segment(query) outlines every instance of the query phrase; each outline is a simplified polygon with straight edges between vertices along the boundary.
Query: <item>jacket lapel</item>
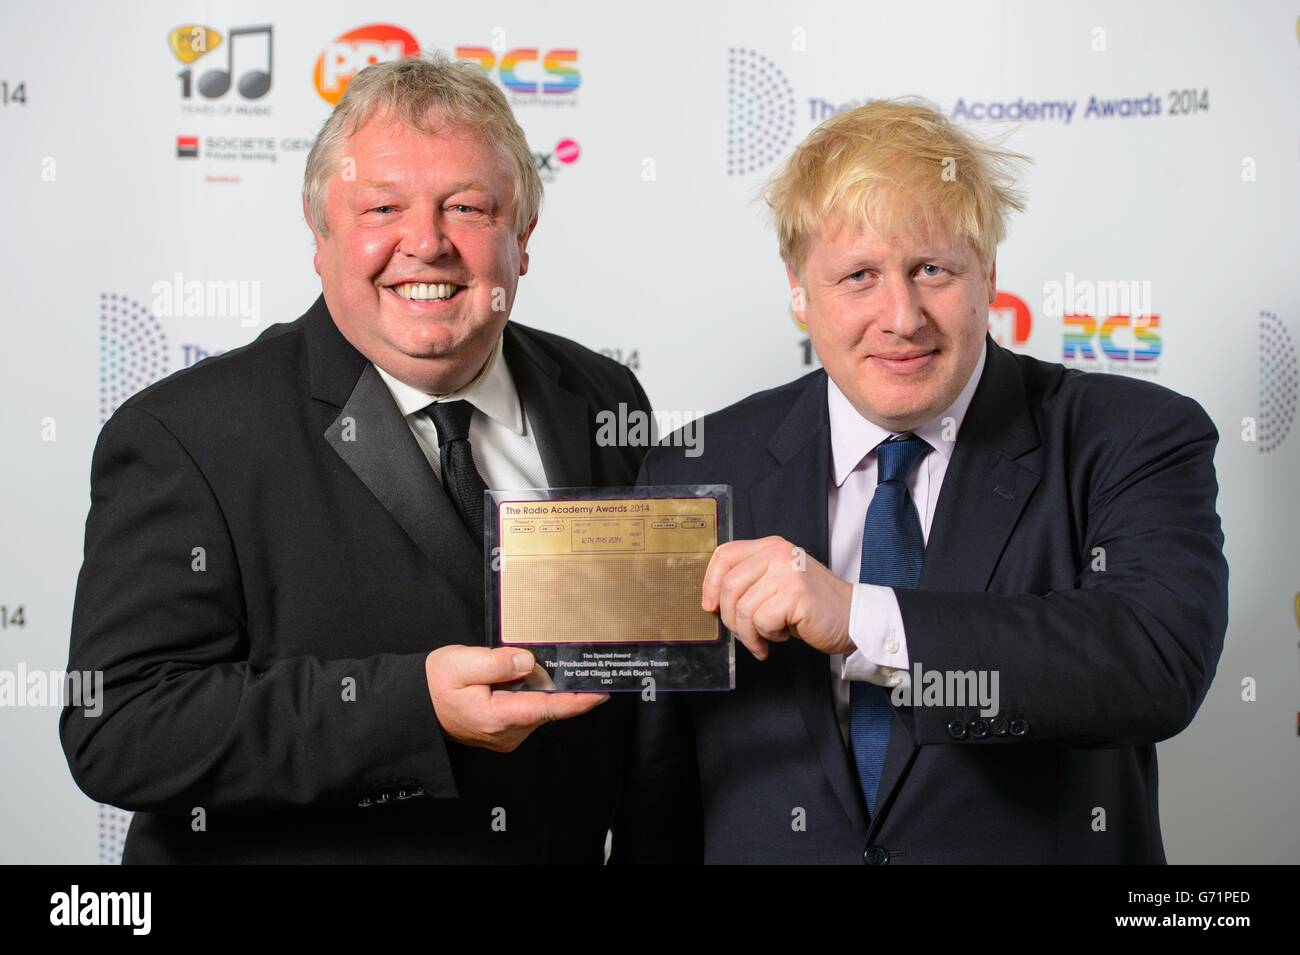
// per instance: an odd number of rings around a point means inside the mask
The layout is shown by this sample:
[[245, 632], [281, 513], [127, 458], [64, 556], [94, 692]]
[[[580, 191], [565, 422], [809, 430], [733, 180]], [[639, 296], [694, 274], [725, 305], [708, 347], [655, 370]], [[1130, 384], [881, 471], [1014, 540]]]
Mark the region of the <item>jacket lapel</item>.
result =
[[989, 340], [985, 372], [967, 412], [945, 476], [925, 554], [920, 589], [972, 592], [985, 590], [1008, 539], [1039, 480], [1038, 456], [1031, 453], [1039, 447], [1039, 435], [1030, 413], [1014, 355]]
[[[1039, 479], [1038, 438], [1014, 355], [986, 338], [988, 352], [985, 369], [962, 424], [944, 480], [926, 547], [919, 589], [958, 592], [984, 592], [1010, 536]], [[895, 722], [882, 773], [875, 817], [869, 837], [873, 835], [917, 750], [909, 718], [901, 715]]]
[[527, 328], [509, 322], [504, 329], [503, 354], [517, 388], [529, 428], [537, 443], [548, 485], [553, 488], [591, 486], [592, 468], [590, 452], [590, 437], [593, 418], [591, 410], [584, 399], [566, 390], [559, 384], [560, 368], [536, 343]]
[[[755, 537], [776, 534], [805, 549], [808, 555], [824, 564], [828, 562], [827, 496], [829, 485], [830, 437], [825, 373], [815, 374], [766, 446], [779, 468], [750, 490], [751, 521]], [[831, 692], [831, 669], [827, 656], [796, 639], [773, 645], [771, 662], [781, 664], [792, 681], [793, 691], [826, 776], [854, 829], [864, 829], [866, 822], [862, 799], [839, 728]]]
[[309, 315], [306, 329], [312, 397], [340, 409], [323, 433], [326, 440], [436, 568], [458, 592], [482, 606], [482, 571], [462, 556], [477, 549], [433, 473], [386, 385], [370, 362], [346, 340], [336, 326], [321, 297]]

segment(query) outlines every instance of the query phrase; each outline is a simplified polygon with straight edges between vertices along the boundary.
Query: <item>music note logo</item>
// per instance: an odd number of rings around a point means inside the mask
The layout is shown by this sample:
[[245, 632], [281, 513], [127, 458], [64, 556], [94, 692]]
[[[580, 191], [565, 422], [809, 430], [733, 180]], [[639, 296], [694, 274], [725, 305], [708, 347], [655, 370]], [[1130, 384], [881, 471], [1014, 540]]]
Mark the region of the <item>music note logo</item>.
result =
[[228, 42], [223, 44], [221, 34], [206, 27], [187, 25], [176, 28], [169, 34], [168, 45], [177, 59], [188, 66], [214, 50], [223, 47], [227, 53], [224, 68], [212, 69], [200, 76], [196, 84], [192, 84], [193, 71], [187, 67], [177, 74], [182, 83], [182, 98], [191, 99], [193, 86], [203, 98], [218, 99], [229, 91], [236, 68], [237, 53], [244, 62], [250, 54], [263, 47], [258, 41], [264, 37], [265, 69], [255, 66], [239, 74], [236, 87], [243, 98], [253, 100], [262, 98], [271, 89], [273, 70], [273, 26], [267, 25], [233, 28], [229, 31]]

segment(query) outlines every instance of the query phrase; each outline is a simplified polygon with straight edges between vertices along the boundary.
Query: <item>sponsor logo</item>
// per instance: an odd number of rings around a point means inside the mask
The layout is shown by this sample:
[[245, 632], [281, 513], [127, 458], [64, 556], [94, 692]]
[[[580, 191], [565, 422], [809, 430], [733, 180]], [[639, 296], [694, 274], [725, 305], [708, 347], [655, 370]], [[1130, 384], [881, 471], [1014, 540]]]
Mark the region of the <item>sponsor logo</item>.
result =
[[581, 74], [577, 67], [578, 50], [570, 48], [557, 48], [542, 52], [538, 47], [522, 47], [498, 50], [488, 46], [460, 45], [453, 51], [456, 59], [476, 64], [498, 81], [510, 96], [512, 105], [575, 105], [574, 95], [581, 85]]
[[1007, 347], [1024, 345], [1030, 337], [1032, 326], [1032, 319], [1029, 307], [1021, 298], [1008, 292], [998, 291], [989, 311], [989, 333], [997, 344]]
[[370, 24], [346, 32], [327, 44], [318, 57], [313, 70], [313, 84], [320, 98], [332, 106], [337, 104], [344, 94], [352, 77], [368, 66], [418, 55], [420, 48], [415, 38], [403, 28], [389, 24]]
[[[218, 31], [202, 25], [186, 24], [173, 29], [167, 36], [168, 47], [183, 67], [176, 75], [180, 83], [180, 96], [188, 105], [196, 99], [213, 101], [226, 99], [233, 89], [240, 100], [251, 101], [261, 100], [270, 90], [273, 82], [273, 28], [270, 24], [232, 28], [224, 39]], [[210, 112], [201, 106], [193, 111]], [[195, 65], [203, 60], [202, 71]]]

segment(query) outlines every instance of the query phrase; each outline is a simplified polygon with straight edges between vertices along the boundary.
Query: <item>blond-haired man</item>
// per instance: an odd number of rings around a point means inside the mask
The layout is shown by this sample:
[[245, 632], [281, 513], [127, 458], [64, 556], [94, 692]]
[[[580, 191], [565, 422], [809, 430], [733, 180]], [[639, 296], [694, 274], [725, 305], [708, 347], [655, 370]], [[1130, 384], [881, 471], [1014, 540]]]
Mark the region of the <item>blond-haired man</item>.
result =
[[1226, 627], [1227, 582], [1212, 460], [1218, 432], [1197, 403], [1152, 383], [1070, 370], [1013, 353], [993, 343], [986, 327], [1007, 215], [1023, 205], [1011, 178], [1017, 156], [980, 141], [921, 103], [876, 100], [814, 129], [767, 189], [792, 294], [824, 368], [705, 418], [705, 454], [690, 459], [669, 445], [650, 452], [640, 474], [646, 483], [731, 483], [737, 540], [715, 551], [701, 598], [741, 640], [735, 693], [641, 704], [641, 766], [613, 845], [616, 858], [628, 861], [915, 863], [948, 862], [1163, 862], [1154, 745], [1190, 724], [1214, 675]]
[[598, 446], [596, 414], [623, 404], [648, 414], [647, 399], [630, 370], [565, 339], [508, 321], [542, 195], [533, 157], [501, 91], [477, 67], [434, 57], [378, 65], [358, 74], [320, 133], [307, 164], [302, 196], [323, 294], [301, 319], [269, 329], [255, 343], [176, 374], [126, 401], [101, 432], [92, 467], [92, 503], [74, 613], [70, 668], [104, 670], [106, 706], [97, 720], [69, 707], [61, 719], [61, 736], [75, 780], [94, 799], [136, 811], [125, 848], [126, 862], [601, 862], [621, 763], [625, 707], [602, 696], [498, 691], [535, 665], [528, 652], [486, 648], [484, 637], [483, 487], [626, 485], [636, 477], [640, 448]]

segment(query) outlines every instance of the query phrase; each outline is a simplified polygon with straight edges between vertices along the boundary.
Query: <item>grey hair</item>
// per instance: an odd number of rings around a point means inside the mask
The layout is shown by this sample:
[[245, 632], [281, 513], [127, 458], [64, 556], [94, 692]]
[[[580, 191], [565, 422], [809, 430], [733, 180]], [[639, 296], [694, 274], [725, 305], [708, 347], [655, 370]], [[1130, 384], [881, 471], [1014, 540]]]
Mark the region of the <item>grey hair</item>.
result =
[[369, 66], [353, 76], [345, 93], [321, 129], [308, 156], [304, 173], [303, 192], [308, 219], [317, 234], [328, 235], [325, 211], [327, 185], [336, 171], [341, 144], [377, 114], [390, 113], [414, 130], [432, 134], [444, 124], [471, 131], [500, 152], [512, 179], [516, 234], [521, 236], [539, 212], [543, 189], [531, 151], [503, 93], [477, 64], [454, 61], [439, 51], [428, 54]]

